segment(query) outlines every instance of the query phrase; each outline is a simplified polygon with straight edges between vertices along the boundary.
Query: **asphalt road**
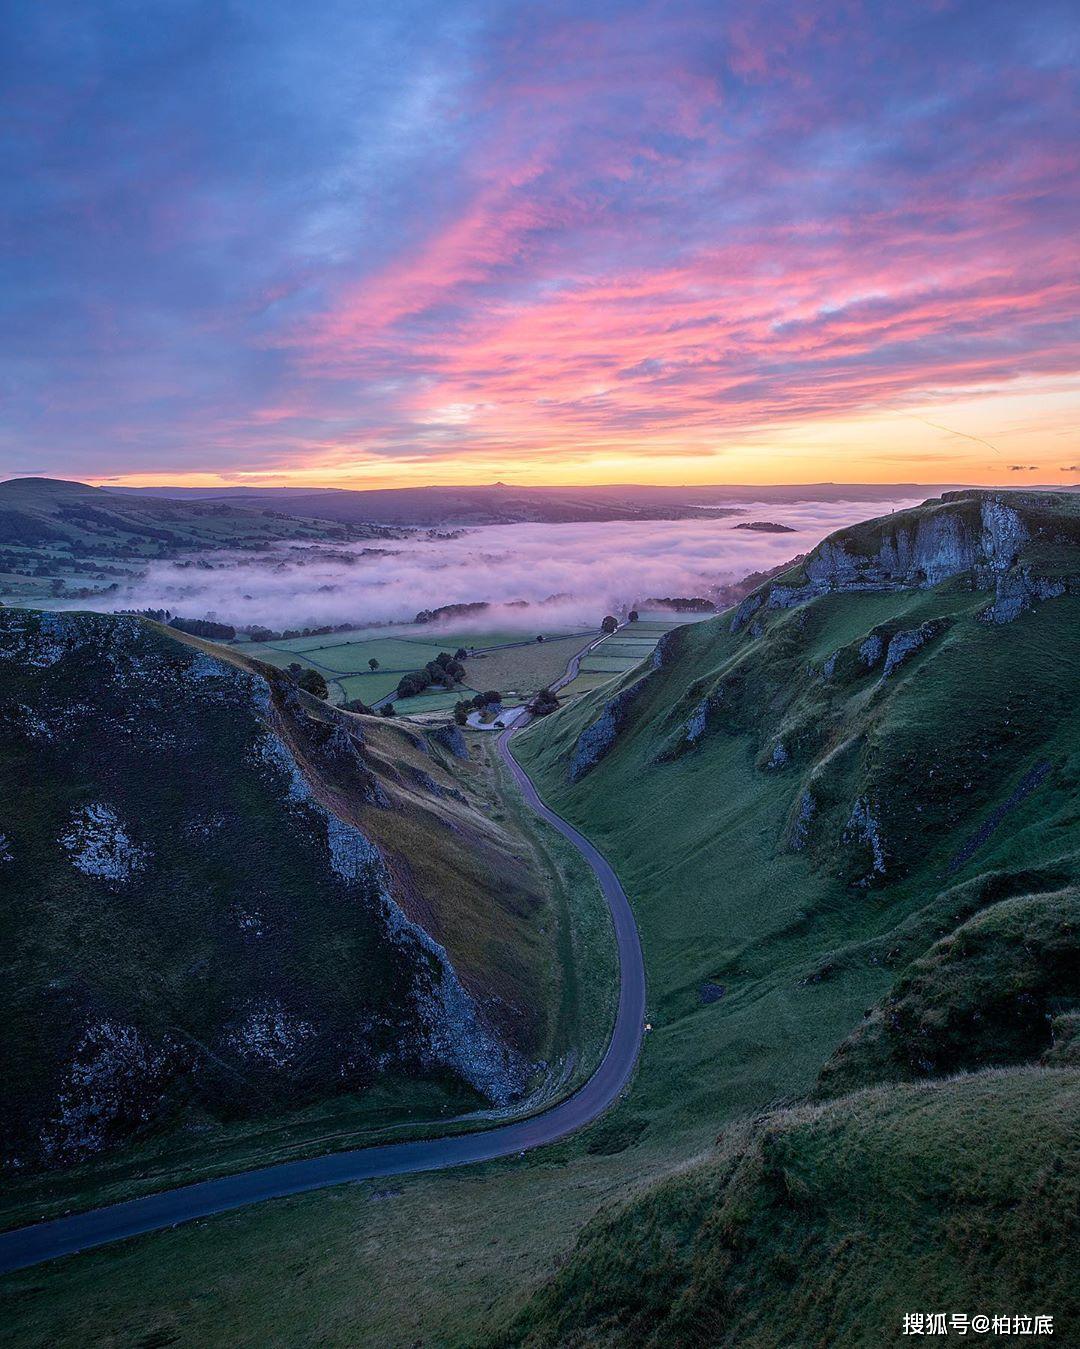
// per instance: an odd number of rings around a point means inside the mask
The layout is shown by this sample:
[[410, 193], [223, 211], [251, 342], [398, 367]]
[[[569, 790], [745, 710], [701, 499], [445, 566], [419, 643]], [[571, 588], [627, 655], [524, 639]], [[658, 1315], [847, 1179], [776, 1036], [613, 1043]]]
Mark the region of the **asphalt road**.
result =
[[7, 1272], [109, 1243], [268, 1200], [354, 1181], [467, 1165], [516, 1154], [554, 1141], [591, 1123], [615, 1101], [631, 1077], [640, 1051], [645, 1011], [645, 974], [639, 938], [629, 902], [611, 866], [582, 834], [543, 803], [530, 779], [509, 750], [512, 727], [500, 736], [498, 746], [531, 808], [575, 845], [595, 873], [612, 916], [620, 964], [620, 992], [613, 1035], [598, 1070], [574, 1095], [549, 1110], [518, 1122], [442, 1139], [411, 1141], [324, 1155], [206, 1181], [0, 1234], [0, 1272]]

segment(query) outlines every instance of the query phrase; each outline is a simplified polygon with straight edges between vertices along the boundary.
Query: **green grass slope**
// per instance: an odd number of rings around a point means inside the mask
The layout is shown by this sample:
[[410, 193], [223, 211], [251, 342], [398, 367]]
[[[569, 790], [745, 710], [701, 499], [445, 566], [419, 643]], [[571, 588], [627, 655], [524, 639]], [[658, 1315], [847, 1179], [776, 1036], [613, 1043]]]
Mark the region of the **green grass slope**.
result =
[[[508, 1339], [528, 1343], [883, 1343], [898, 1329], [886, 1320], [830, 1322], [829, 1302], [854, 1296], [870, 1281], [879, 1300], [901, 1288], [883, 1257], [915, 1231], [896, 1197], [907, 1193], [900, 1173], [859, 1169], [851, 1147], [869, 1100], [896, 1147], [939, 1164], [925, 1130], [905, 1142], [912, 1099], [931, 1101], [944, 1130], [951, 1111], [971, 1113], [966, 1138], [990, 1137], [1003, 1178], [1019, 1162], [1018, 1123], [993, 1140], [1031, 1093], [1074, 1086], [1050, 1068], [1071, 1062], [1076, 1002], [1076, 884], [1080, 867], [1080, 604], [1073, 508], [1050, 499], [1017, 509], [1024, 543], [993, 567], [983, 555], [937, 582], [881, 577], [881, 559], [900, 552], [895, 518], [832, 537], [819, 552], [834, 570], [784, 578], [778, 603], [765, 586], [760, 603], [671, 635], [655, 661], [579, 701], [524, 738], [521, 750], [556, 805], [605, 849], [635, 900], [645, 944], [653, 1027], [636, 1090], [611, 1119], [634, 1120], [646, 1141], [661, 1131], [689, 1157], [698, 1122], [710, 1113], [717, 1124], [811, 1094], [827, 1059], [821, 1090], [834, 1094], [877, 1083], [1021, 1062], [1025, 1073], [972, 1078], [916, 1099], [897, 1087], [840, 1099], [821, 1116], [848, 1138], [830, 1162], [824, 1153], [799, 1176], [821, 1196], [829, 1239], [811, 1249], [788, 1232], [752, 1274], [711, 1235], [706, 1259], [696, 1232], [713, 1233], [734, 1193], [711, 1162], [662, 1187], [645, 1208], [620, 1213], [587, 1234], [567, 1268], [518, 1320]], [[839, 1261], [850, 1209], [829, 1210], [830, 1184], [840, 1188], [845, 1157], [879, 1204], [883, 1222], [862, 1263]], [[969, 1304], [994, 1282], [972, 1272], [980, 1244], [933, 1263], [933, 1239], [913, 1252], [907, 1296], [955, 1287]], [[926, 538], [957, 536], [941, 519], [985, 520], [984, 501], [963, 497], [955, 505], [932, 503], [903, 526], [923, 543], [919, 567], [935, 565]], [[1024, 550], [1057, 538], [1059, 587], [1031, 593], [1005, 617], [996, 606], [1018, 575], [1037, 581]], [[1040, 1230], [1060, 1227], [1066, 1194], [1037, 1186], [1029, 1214]], [[1065, 1293], [1063, 1257], [1050, 1242], [1041, 1246], [1045, 1293]], [[930, 1230], [947, 1231], [963, 1213], [944, 1190]], [[859, 554], [875, 561], [855, 582], [837, 556]], [[797, 1288], [806, 1336], [782, 1308]], [[758, 1144], [744, 1138], [735, 1149], [740, 1176]], [[998, 1270], [1009, 1248], [1004, 1242], [985, 1269]], [[624, 1277], [614, 1233], [629, 1247]], [[742, 1187], [737, 1205], [765, 1202]]]
[[545, 1346], [877, 1346], [903, 1343], [904, 1315], [910, 1312], [1051, 1314], [1057, 1330], [1054, 1340], [996, 1335], [994, 1343], [1072, 1342], [1080, 1302], [1071, 1255], [1080, 1234], [1080, 1156], [1075, 1125], [1080, 1103], [1080, 1076], [1073, 1072], [1013, 1070], [967, 1076], [929, 1087], [877, 1088], [819, 1107], [778, 1112], [722, 1138], [711, 1161], [659, 1186], [626, 1209], [599, 1218], [586, 1229], [575, 1257], [495, 1343]]
[[830, 1095], [887, 1080], [910, 1080], [1042, 1058], [1055, 1063], [1071, 1058], [1080, 1002], [1080, 892], [1076, 888], [1000, 901], [963, 923], [908, 966], [881, 1005], [870, 1011], [857, 1031], [845, 1041], [823, 1069], [820, 1089]]

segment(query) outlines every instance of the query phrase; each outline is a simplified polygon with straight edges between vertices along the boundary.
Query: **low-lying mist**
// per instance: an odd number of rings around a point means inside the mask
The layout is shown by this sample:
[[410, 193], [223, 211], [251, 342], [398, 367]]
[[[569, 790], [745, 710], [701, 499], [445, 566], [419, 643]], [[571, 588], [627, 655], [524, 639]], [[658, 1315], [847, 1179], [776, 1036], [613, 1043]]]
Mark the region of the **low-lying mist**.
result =
[[[539, 615], [530, 607], [557, 595], [542, 611], [544, 627], [566, 623], [595, 625], [611, 609], [657, 596], [709, 596], [715, 586], [773, 566], [809, 549], [834, 529], [867, 517], [866, 502], [809, 502], [796, 505], [750, 507], [737, 519], [488, 526], [433, 537], [424, 532], [366, 548], [362, 545], [284, 547], [269, 553], [220, 553], [151, 564], [144, 579], [109, 596], [109, 609], [168, 609], [189, 618], [212, 618], [241, 627], [256, 623], [273, 629], [409, 621], [421, 610], [484, 600], [500, 608], [475, 617], [474, 626], [536, 627]], [[739, 521], [771, 521], [789, 526], [795, 532], [771, 534], [734, 528]], [[530, 609], [501, 607], [513, 601], [528, 601]], [[914, 503], [897, 501], [892, 510]]]

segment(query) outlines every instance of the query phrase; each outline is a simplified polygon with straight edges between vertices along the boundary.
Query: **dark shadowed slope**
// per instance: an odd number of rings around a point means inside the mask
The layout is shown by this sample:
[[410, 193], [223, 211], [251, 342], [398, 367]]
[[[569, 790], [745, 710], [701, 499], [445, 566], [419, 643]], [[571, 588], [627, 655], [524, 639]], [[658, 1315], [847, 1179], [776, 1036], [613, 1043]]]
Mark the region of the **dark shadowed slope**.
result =
[[518, 1123], [446, 1139], [405, 1143], [331, 1155], [215, 1180], [0, 1235], [0, 1271], [12, 1270], [87, 1248], [268, 1199], [360, 1179], [469, 1164], [508, 1155], [552, 1141], [591, 1122], [617, 1098], [634, 1071], [641, 1040], [645, 1000], [644, 968], [632, 911], [613, 870], [590, 843], [543, 804], [528, 777], [509, 753], [509, 732], [501, 738], [500, 746], [531, 807], [578, 848], [596, 875], [611, 912], [620, 960], [620, 992], [616, 1021], [609, 1046], [598, 1070], [574, 1096], [551, 1110]]

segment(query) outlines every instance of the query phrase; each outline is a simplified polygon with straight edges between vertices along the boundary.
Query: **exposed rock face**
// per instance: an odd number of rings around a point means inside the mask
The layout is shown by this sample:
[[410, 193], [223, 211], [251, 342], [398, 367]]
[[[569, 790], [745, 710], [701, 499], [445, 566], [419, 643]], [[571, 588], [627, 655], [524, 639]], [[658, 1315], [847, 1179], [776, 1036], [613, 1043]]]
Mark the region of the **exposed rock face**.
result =
[[151, 1121], [159, 1113], [170, 1086], [179, 1072], [191, 1069], [191, 1057], [173, 1037], [150, 1037], [133, 1025], [109, 1020], [88, 1024], [57, 1093], [53, 1112], [41, 1125], [37, 1142], [43, 1161], [54, 1165], [78, 1161], [105, 1149]]
[[580, 733], [568, 771], [570, 782], [578, 782], [610, 751], [634, 704], [640, 696], [647, 684], [647, 675], [616, 695], [605, 704], [600, 716]]
[[813, 795], [809, 790], [805, 790], [800, 797], [798, 808], [789, 833], [789, 847], [794, 851], [802, 851], [806, 848], [809, 838], [810, 827], [816, 810], [816, 803]]
[[737, 633], [745, 626], [766, 601], [766, 597], [771, 590], [767, 587], [753, 592], [739, 604], [731, 620], [730, 629], [731, 633]]
[[134, 845], [112, 808], [100, 802], [88, 803], [76, 813], [67, 832], [61, 836], [60, 843], [70, 854], [73, 865], [86, 875], [114, 881], [125, 881], [146, 864], [147, 850]]
[[468, 749], [462, 731], [456, 724], [451, 723], [436, 728], [427, 732], [429, 739], [446, 750], [456, 758], [468, 760]]
[[870, 848], [871, 864], [871, 873], [862, 883], [867, 884], [872, 878], [886, 874], [886, 848], [874, 807], [867, 797], [859, 797], [854, 804], [844, 834], [844, 842], [858, 841]]
[[418, 970], [412, 997], [425, 1038], [419, 1048], [422, 1062], [455, 1070], [494, 1105], [505, 1105], [523, 1092], [527, 1073], [525, 1063], [493, 1034], [475, 1000], [463, 986], [444, 947], [434, 941], [424, 929], [408, 919], [392, 895], [389, 870], [380, 851], [362, 831], [321, 806], [282, 740], [272, 731], [267, 734], [262, 753], [264, 761], [275, 765], [286, 774], [290, 802], [323, 819], [332, 869], [343, 881], [358, 888], [358, 898], [377, 891], [389, 930], [402, 949], [420, 948], [430, 959], [414, 962]]
[[661, 636], [655, 647], [651, 657], [651, 669], [660, 669], [669, 664], [674, 654], [679, 641], [678, 629], [670, 629]]
[[898, 632], [890, 639], [881, 678], [887, 678], [916, 652], [943, 630], [944, 624], [929, 620], [916, 629]]
[[997, 586], [994, 600], [981, 615], [984, 621], [999, 624], [1012, 622], [1038, 601], [1059, 597], [1067, 592], [1068, 583], [1061, 579], [1033, 578], [1027, 571], [1019, 571], [1002, 577]]
[[800, 585], [769, 584], [752, 593], [738, 606], [731, 621], [731, 632], [741, 631], [760, 610], [783, 610], [828, 593], [928, 588], [955, 577], [969, 576], [974, 589], [994, 591], [995, 599], [985, 614], [989, 622], [1009, 622], [1038, 600], [1053, 597], [1080, 586], [1080, 580], [1040, 577], [1019, 560], [1023, 549], [1033, 536], [1023, 515], [1024, 501], [1014, 505], [1003, 495], [975, 492], [946, 494], [933, 508], [886, 517], [859, 532], [849, 530], [830, 537], [811, 552], [802, 567], [807, 580]]
[[776, 770], [784, 767], [789, 761], [790, 756], [788, 751], [782, 742], [778, 742], [774, 747], [767, 764], [768, 769]]
[[684, 739], [688, 745], [693, 746], [704, 734], [707, 728], [709, 716], [713, 705], [713, 698], [705, 697], [697, 704], [686, 725], [684, 733]]
[[871, 669], [880, 662], [883, 652], [883, 640], [879, 635], [873, 634], [861, 643], [858, 654], [861, 662], [866, 668]]

